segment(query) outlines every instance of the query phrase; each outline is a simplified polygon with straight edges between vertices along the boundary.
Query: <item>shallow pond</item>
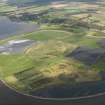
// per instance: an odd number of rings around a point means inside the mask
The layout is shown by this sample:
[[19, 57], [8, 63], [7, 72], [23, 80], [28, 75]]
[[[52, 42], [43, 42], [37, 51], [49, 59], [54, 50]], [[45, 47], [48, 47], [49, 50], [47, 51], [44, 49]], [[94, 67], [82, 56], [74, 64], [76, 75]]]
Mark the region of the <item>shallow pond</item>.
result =
[[34, 23], [30, 23], [20, 22], [14, 22], [12, 21], [8, 18], [4, 16], [0, 16], [0, 39], [4, 39], [14, 35], [17, 35], [30, 32], [37, 30], [39, 26]]
[[26, 39], [27, 40], [11, 40], [4, 44], [0, 46], [0, 53], [3, 54], [13, 54], [24, 53], [24, 50], [27, 48], [31, 47], [32, 44], [35, 44], [35, 41], [30, 40]]

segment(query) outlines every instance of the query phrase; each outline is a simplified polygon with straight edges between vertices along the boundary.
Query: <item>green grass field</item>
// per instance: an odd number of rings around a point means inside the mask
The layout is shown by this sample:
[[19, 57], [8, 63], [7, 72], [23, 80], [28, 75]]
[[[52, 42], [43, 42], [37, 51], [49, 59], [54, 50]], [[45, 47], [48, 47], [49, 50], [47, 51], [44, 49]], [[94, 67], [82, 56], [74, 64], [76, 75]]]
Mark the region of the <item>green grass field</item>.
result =
[[[104, 38], [105, 36], [104, 30], [100, 30], [102, 29], [96, 24], [103, 23], [105, 23], [98, 15], [99, 15], [97, 11], [96, 12], [90, 12], [87, 7], [90, 5], [88, 4], [82, 4], [76, 7], [69, 4], [69, 5], [62, 7], [62, 4], [58, 5], [58, 8], [57, 6], [53, 4], [43, 5], [37, 5], [37, 4], [27, 7], [21, 7], [18, 9], [14, 6], [9, 5], [1, 3], [0, 4], [0, 13], [5, 13], [3, 14], [13, 18], [16, 15], [17, 20], [19, 17], [20, 21], [22, 21], [28, 17], [23, 16], [24, 13], [29, 15], [28, 19], [25, 20], [28, 22], [34, 22], [39, 25], [40, 25], [40, 27], [37, 31], [20, 35], [15, 35], [6, 39], [2, 40], [0, 40], [0, 45], [6, 44], [8, 41], [15, 40], [29, 39], [33, 41], [35, 41], [35, 43], [31, 46], [25, 49], [23, 53], [9, 54], [4, 54], [0, 53], [0, 78], [3, 80], [10, 86], [21, 92], [27, 93], [29, 94], [34, 91], [41, 88], [50, 86], [63, 84], [67, 83], [68, 84], [85, 82], [92, 81], [102, 80], [102, 76], [101, 78], [100, 73], [102, 70], [103, 72], [105, 67], [103, 62], [105, 61], [104, 57], [105, 57], [104, 53], [103, 56], [99, 59], [91, 66], [87, 65], [82, 61], [80, 60], [67, 57], [68, 54], [70, 54], [79, 47], [91, 48], [92, 49], [98, 48], [102, 48], [97, 42]], [[20, 0], [19, 0], [18, 2], [25, 2]], [[92, 56], [97, 56], [95, 55], [89, 55]], [[34, 20], [34, 16], [36, 17]], [[20, 18], [24, 18], [21, 20]], [[43, 21], [44, 19], [45, 23]], [[91, 27], [94, 26], [94, 28]]]
[[1, 13], [6, 12], [15, 11], [17, 8], [14, 6], [10, 6], [6, 4], [2, 3], [0, 3], [0, 12], [3, 12]]
[[[91, 70], [91, 72], [89, 71], [87, 67], [85, 67], [85, 65], [78, 61], [72, 59], [68, 59], [64, 56], [69, 52], [70, 53], [71, 52], [76, 48], [79, 46], [84, 44], [85, 45], [93, 47], [93, 48], [97, 46], [95, 42], [97, 41], [95, 39], [94, 43], [92, 39], [85, 38], [85, 36], [81, 35], [78, 36], [72, 33], [66, 31], [54, 30], [42, 30], [40, 31], [39, 31], [31, 33], [17, 37], [12, 37], [12, 39], [28, 39], [35, 40], [37, 43], [37, 45], [34, 45], [30, 48], [26, 49], [24, 55], [22, 54], [14, 54], [6, 55], [0, 54], [0, 71], [2, 79], [6, 81], [9, 85], [22, 92], [29, 93], [34, 90], [51, 85], [57, 84], [61, 84], [67, 82], [63, 79], [61, 79], [61, 75], [69, 81], [68, 83], [72, 83], [73, 81], [78, 82], [83, 81], [100, 80], [100, 77], [96, 71], [92, 68], [90, 68]], [[11, 40], [11, 37], [10, 39], [7, 40]]]

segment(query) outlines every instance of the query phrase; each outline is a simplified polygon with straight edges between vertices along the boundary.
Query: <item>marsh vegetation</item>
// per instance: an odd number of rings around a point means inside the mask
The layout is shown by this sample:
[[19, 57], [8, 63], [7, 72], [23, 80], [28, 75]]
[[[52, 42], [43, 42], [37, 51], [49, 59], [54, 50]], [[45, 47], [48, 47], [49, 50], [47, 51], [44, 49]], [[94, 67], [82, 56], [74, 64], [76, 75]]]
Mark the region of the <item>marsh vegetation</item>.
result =
[[[104, 72], [105, 64], [104, 65], [105, 59], [105, 29], [105, 19], [104, 21], [105, 16], [103, 12], [105, 8], [101, 3], [75, 2], [51, 2], [46, 4], [36, 4], [23, 6], [19, 6], [19, 7], [15, 4], [9, 5], [11, 4], [4, 4], [0, 3], [1, 8], [0, 13], [1, 16], [5, 16], [13, 22], [25, 22], [28, 24], [33, 24], [38, 26], [36, 31], [36, 27], [31, 30], [32, 32], [28, 31], [28, 33], [24, 33], [24, 32], [19, 35], [10, 36], [10, 37], [0, 40], [0, 74], [2, 79], [10, 86], [23, 93], [34, 95], [42, 96], [43, 96], [43, 89], [46, 93], [45, 97], [59, 98], [60, 97], [59, 93], [64, 98], [70, 97], [85, 96], [95, 94], [102, 92], [101, 89], [105, 91], [103, 88], [104, 84], [103, 82], [105, 78]], [[31, 45], [26, 46], [25, 40], [32, 41]], [[22, 47], [22, 51], [14, 52], [18, 50], [13, 50], [13, 46], [15, 46], [15, 49]], [[57, 94], [51, 94], [55, 89], [58, 93]], [[11, 50], [5, 50], [5, 44], [7, 49], [11, 47]], [[8, 9], [8, 11], [4, 11], [4, 7]], [[10, 42], [12, 42], [12, 46], [8, 46]], [[95, 93], [93, 90], [97, 86]], [[50, 96], [46, 96], [48, 91]], [[60, 93], [62, 90], [66, 90]], [[77, 93], [78, 90], [81, 93]], [[59, 88], [61, 91], [58, 92]], [[68, 91], [70, 94], [67, 93], [67, 89]], [[69, 92], [73, 91], [73, 93]]]

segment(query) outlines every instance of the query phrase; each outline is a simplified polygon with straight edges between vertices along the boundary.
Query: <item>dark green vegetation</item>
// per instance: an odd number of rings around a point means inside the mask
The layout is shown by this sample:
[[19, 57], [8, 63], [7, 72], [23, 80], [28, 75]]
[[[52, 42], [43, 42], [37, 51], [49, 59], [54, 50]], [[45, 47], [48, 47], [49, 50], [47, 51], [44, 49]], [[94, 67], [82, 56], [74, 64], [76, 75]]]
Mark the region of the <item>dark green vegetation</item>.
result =
[[[21, 7], [16, 9], [15, 4], [14, 7], [7, 6], [7, 4], [0, 4], [4, 8], [8, 8], [8, 11], [4, 11], [4, 9], [0, 9], [0, 15], [7, 16], [13, 21], [21, 21], [34, 22], [41, 26], [38, 31], [26, 34], [19, 36], [11, 37], [7, 39], [1, 40], [1, 44], [7, 42], [11, 40], [29, 39], [34, 41], [37, 43], [28, 48], [25, 49], [24, 53], [14, 54], [10, 54], [0, 53], [0, 70], [1, 78], [7, 82], [11, 86], [20, 91], [25, 93], [29, 93], [38, 89], [49, 86], [64, 84], [68, 84], [93, 81], [98, 81], [104, 78], [99, 74], [104, 71], [105, 65], [103, 62], [105, 62], [105, 51], [104, 46], [100, 43], [105, 37], [105, 22], [104, 18], [105, 16], [102, 11], [105, 9], [100, 3], [96, 4], [84, 3], [82, 2], [78, 4], [74, 3], [64, 2], [53, 2], [45, 5], [32, 5], [27, 7]], [[9, 10], [10, 7], [13, 10]], [[100, 15], [104, 15], [101, 18]], [[104, 45], [104, 39], [103, 42]]]

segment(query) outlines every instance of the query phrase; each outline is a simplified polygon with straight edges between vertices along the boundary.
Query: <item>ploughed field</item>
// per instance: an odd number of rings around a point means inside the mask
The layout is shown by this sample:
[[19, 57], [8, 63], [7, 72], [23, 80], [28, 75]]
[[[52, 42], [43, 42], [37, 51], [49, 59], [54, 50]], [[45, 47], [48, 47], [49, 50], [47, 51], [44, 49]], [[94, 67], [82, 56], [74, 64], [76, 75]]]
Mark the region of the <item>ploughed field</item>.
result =
[[[5, 81], [9, 86], [18, 91], [23, 93], [32, 95], [37, 96], [51, 98], [69, 98], [85, 96], [97, 94], [101, 92], [105, 92], [104, 86], [105, 74], [105, 29], [104, 31], [105, 25], [104, 16], [100, 17], [103, 13], [104, 7], [102, 4], [98, 4], [80, 3], [78, 5], [74, 2], [70, 3], [64, 2], [52, 2], [51, 4], [41, 5], [32, 5], [28, 7], [18, 7], [20, 8], [15, 7], [11, 7], [5, 4], [0, 4], [2, 8], [0, 10], [0, 14], [8, 17], [12, 21], [23, 21], [38, 24], [39, 27], [37, 31], [24, 34], [20, 35], [13, 36], [0, 40], [0, 75], [1, 79]], [[8, 11], [4, 11], [4, 8], [8, 8]]]

